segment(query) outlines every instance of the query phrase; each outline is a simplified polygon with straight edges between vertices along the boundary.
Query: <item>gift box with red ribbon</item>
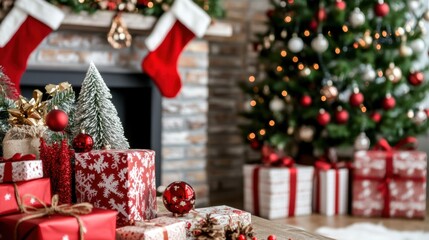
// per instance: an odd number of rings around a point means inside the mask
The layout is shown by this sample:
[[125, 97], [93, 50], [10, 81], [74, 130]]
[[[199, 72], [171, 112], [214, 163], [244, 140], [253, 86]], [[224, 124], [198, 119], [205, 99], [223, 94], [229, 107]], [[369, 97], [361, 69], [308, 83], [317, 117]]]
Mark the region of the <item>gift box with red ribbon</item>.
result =
[[348, 205], [349, 177], [349, 169], [351, 168], [351, 164], [344, 162], [330, 162], [319, 160], [315, 164], [315, 170], [313, 202], [313, 207], [314, 211], [328, 216], [346, 214]]
[[148, 221], [140, 222], [136, 222], [135, 226], [127, 226], [116, 229], [116, 240], [187, 240], [186, 235], [185, 222], [171, 217], [160, 217]]
[[[4, 183], [0, 184], [0, 215], [10, 214], [20, 212], [22, 209], [22, 204], [30, 205], [31, 206], [38, 207], [41, 205], [34, 199], [37, 198], [50, 205], [51, 199], [51, 187], [49, 178], [42, 178], [39, 179], [21, 182], [15, 183]], [[22, 196], [30, 194], [36, 198], [28, 198], [23, 201], [21, 201]]]
[[134, 150], [129, 150], [99, 150], [75, 154], [75, 169], [76, 191], [77, 202], [88, 202], [99, 208], [116, 210], [119, 212], [117, 222], [117, 226], [131, 225], [136, 221], [148, 220], [156, 217], [157, 212], [156, 197], [155, 170], [155, 151], [140, 149]]
[[0, 183], [17, 182], [35, 179], [42, 178], [43, 176], [43, 164], [41, 160], [36, 160], [36, 155], [32, 154], [23, 155], [21, 154], [14, 154], [11, 158], [7, 159], [0, 159]]
[[[391, 147], [383, 138], [377, 145], [374, 150], [356, 152], [354, 156], [354, 168], [352, 202], [352, 214], [359, 216], [388, 217], [419, 218], [424, 218], [426, 213], [426, 181], [427, 157], [425, 152], [413, 150], [401, 150], [400, 146]], [[414, 139], [406, 139], [408, 143], [414, 141]]]
[[243, 167], [244, 181], [244, 209], [255, 215], [270, 219], [281, 218], [291, 216], [306, 215], [312, 213], [311, 200], [313, 183], [312, 182], [314, 171], [314, 166], [308, 166], [290, 165], [281, 167], [277, 166], [255, 165], [248, 164]]

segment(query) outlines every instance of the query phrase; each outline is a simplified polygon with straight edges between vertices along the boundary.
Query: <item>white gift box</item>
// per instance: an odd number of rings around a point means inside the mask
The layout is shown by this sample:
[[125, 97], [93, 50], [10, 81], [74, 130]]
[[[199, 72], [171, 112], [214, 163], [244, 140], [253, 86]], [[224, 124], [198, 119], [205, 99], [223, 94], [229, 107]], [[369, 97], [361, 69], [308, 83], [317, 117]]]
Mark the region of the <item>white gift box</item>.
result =
[[[317, 182], [320, 178], [319, 191], [319, 206], [318, 206], [320, 213], [329, 216], [340, 214], [347, 214], [348, 190], [348, 186], [349, 170], [346, 168], [337, 169], [338, 173], [338, 180], [336, 177], [336, 169], [322, 170], [319, 171], [319, 177], [316, 181], [316, 185], [314, 190], [315, 194], [314, 195], [315, 199], [317, 198]], [[314, 205], [315, 209], [317, 209], [316, 205], [318, 201], [314, 200]], [[337, 185], [338, 183], [338, 192], [336, 193]], [[339, 197], [336, 201], [336, 194]], [[335, 210], [337, 205], [337, 211]]]
[[[41, 160], [20, 160], [16, 161], [0, 162], [0, 183], [9, 182], [17, 182], [38, 179], [43, 177], [43, 164]], [[5, 179], [7, 175], [12, 179]]]
[[[243, 169], [244, 177], [244, 209], [247, 211], [265, 218], [272, 219], [286, 217], [290, 216], [289, 208], [290, 194], [290, 169], [283, 167], [267, 167], [260, 165], [245, 165]], [[296, 165], [297, 172], [296, 179], [295, 207], [293, 214], [294, 216], [310, 214], [312, 209], [311, 204], [312, 198], [314, 166], [308, 166]], [[258, 190], [258, 198], [259, 206], [255, 206], [253, 190], [255, 186], [254, 179], [254, 172], [257, 167], [259, 168], [259, 181], [257, 186]], [[255, 209], [256, 207], [260, 209]]]
[[146, 222], [136, 222], [135, 226], [127, 226], [116, 229], [116, 240], [158, 240], [162, 239], [175, 240], [186, 240], [186, 229], [185, 222], [174, 218], [166, 217], [159, 217]]

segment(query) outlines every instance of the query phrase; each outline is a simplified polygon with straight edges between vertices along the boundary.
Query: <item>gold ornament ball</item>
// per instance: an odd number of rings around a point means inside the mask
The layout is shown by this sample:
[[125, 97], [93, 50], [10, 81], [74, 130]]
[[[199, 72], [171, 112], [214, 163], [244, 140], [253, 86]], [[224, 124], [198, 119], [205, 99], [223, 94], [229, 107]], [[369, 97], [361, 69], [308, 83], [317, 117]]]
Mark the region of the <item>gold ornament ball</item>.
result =
[[299, 140], [300, 140], [304, 142], [309, 142], [313, 141], [315, 131], [314, 128], [313, 128], [309, 126], [301, 126], [299, 130], [298, 136]]
[[323, 86], [320, 92], [321, 92], [321, 95], [325, 96], [327, 101], [332, 101], [336, 99], [338, 95], [338, 89], [334, 86], [330, 84]]
[[394, 83], [396, 83], [400, 81], [402, 77], [402, 72], [400, 68], [395, 66], [392, 62], [386, 70], [385, 69], [385, 74], [386, 78]]

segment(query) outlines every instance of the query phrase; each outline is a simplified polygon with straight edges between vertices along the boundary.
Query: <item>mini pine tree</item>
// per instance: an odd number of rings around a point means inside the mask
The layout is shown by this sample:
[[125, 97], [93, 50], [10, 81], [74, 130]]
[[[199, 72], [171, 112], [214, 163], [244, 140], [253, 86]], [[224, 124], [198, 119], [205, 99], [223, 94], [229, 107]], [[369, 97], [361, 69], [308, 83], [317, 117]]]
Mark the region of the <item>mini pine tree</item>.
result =
[[[15, 108], [15, 104], [14, 100], [16, 100], [19, 96], [19, 95], [15, 87], [13, 82], [11, 82], [9, 78], [3, 73], [1, 67], [0, 69], [0, 143], [4, 140], [3, 139], [6, 133], [10, 128], [10, 123], [9, 125], [8, 118], [9, 114], [7, 110], [10, 108]], [[2, 147], [1, 143], [0, 146], [1, 146], [0, 150], [0, 154], [3, 155]]]
[[112, 98], [110, 91], [99, 72], [93, 63], [91, 63], [88, 70], [80, 91], [76, 106], [74, 130], [73, 128], [74, 135], [77, 135], [82, 128], [90, 135], [91, 135], [94, 141], [94, 149], [100, 149], [108, 145], [113, 149], [128, 149], [129, 145], [127, 140], [124, 135], [124, 131], [116, 109], [110, 99]]

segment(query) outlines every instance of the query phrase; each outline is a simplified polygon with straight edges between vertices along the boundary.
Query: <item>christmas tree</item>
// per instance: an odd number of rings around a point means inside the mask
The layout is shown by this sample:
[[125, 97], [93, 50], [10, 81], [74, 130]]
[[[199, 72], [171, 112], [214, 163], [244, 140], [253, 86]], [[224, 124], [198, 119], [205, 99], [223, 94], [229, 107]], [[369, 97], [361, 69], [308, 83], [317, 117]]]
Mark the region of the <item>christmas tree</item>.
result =
[[94, 149], [100, 149], [109, 146], [113, 149], [128, 149], [129, 145], [127, 140], [124, 135], [124, 131], [116, 109], [111, 100], [112, 96], [101, 75], [93, 63], [91, 63], [84, 80], [76, 103], [75, 116], [74, 135], [76, 135], [83, 129], [87, 134], [91, 135], [94, 141]]
[[[0, 66], [0, 144], [4, 138], [6, 133], [11, 127], [8, 121], [9, 116], [8, 109], [16, 107], [15, 102], [19, 95], [15, 87], [13, 82], [5, 75]], [[2, 145], [0, 145], [0, 154], [2, 155], [3, 151], [2, 150]]]
[[424, 78], [429, 65], [421, 61], [422, 55], [427, 53], [427, 44], [424, 39], [426, 30], [425, 25], [429, 20], [428, 1], [419, 0], [401, 1], [395, 0], [375, 1], [363, 0], [359, 1], [327, 0], [314, 1], [310, 0], [271, 0], [272, 10], [267, 11], [267, 31], [259, 36], [254, 45], [258, 54], [259, 72], [252, 74], [242, 87], [246, 97], [248, 107], [244, 113], [243, 136], [253, 148], [257, 149], [265, 145], [299, 158], [305, 152], [311, 154], [324, 151], [329, 147], [344, 146], [367, 149], [370, 143], [375, 144], [380, 137], [386, 138], [393, 145], [407, 136], [416, 136], [427, 131], [428, 126], [426, 106], [422, 103], [428, 92], [429, 84]]

